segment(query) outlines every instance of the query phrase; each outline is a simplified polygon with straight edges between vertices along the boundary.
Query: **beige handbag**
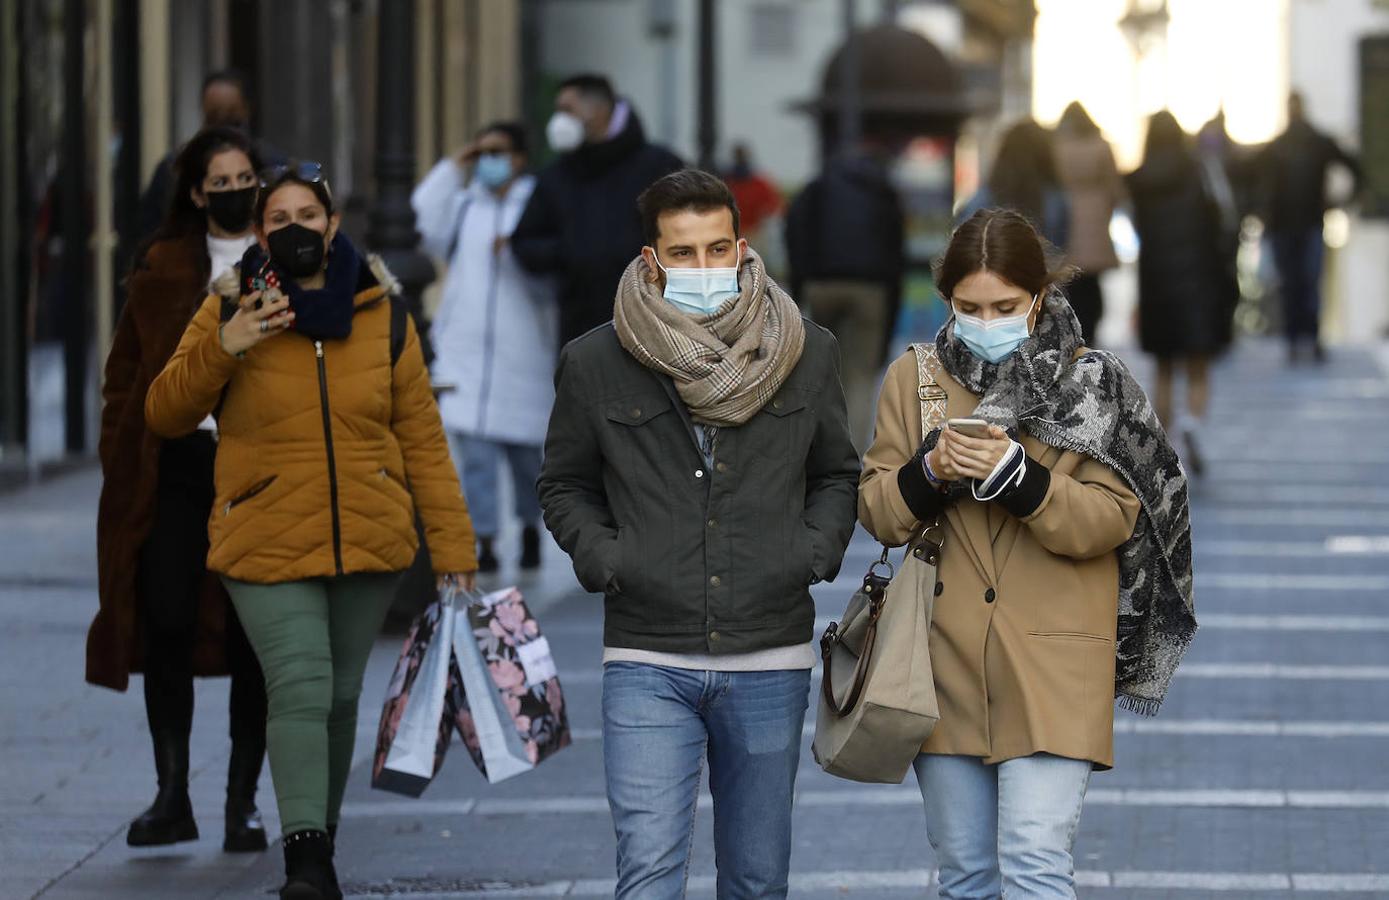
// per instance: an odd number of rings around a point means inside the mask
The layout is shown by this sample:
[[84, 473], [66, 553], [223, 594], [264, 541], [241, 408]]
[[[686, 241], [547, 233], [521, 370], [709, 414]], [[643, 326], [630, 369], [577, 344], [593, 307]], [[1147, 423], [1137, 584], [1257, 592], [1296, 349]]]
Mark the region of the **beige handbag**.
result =
[[[824, 669], [812, 750], [816, 760], [828, 774], [860, 782], [901, 783], [939, 717], [928, 642], [942, 532], [940, 520], [927, 524], [909, 544], [900, 570], [895, 577], [886, 545], [850, 602], [841, 622], [829, 624], [820, 642]], [[934, 345], [914, 344], [918, 365], [923, 437], [945, 419], [946, 394], [934, 377], [939, 370]]]

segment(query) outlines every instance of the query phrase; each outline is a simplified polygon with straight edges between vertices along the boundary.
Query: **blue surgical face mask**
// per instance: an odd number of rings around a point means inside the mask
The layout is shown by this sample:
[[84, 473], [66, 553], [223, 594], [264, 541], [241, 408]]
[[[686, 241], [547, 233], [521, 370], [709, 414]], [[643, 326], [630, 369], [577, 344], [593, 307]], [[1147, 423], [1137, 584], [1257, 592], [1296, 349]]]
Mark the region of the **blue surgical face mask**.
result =
[[1034, 295], [1032, 304], [1021, 314], [993, 319], [989, 321], [955, 312], [955, 323], [954, 334], [978, 357], [991, 363], [1000, 363], [1012, 354], [1030, 335], [1028, 320], [1038, 297]]
[[663, 296], [676, 307], [692, 315], [707, 316], [718, 310], [724, 303], [740, 294], [737, 275], [738, 265], [727, 268], [682, 268], [668, 269], [661, 264], [653, 249], [653, 257], [666, 278], [666, 283]]
[[511, 180], [513, 176], [512, 160], [509, 154], [501, 153], [489, 153], [478, 157], [475, 167], [475, 174], [480, 183], [486, 187], [494, 190], [501, 187]]

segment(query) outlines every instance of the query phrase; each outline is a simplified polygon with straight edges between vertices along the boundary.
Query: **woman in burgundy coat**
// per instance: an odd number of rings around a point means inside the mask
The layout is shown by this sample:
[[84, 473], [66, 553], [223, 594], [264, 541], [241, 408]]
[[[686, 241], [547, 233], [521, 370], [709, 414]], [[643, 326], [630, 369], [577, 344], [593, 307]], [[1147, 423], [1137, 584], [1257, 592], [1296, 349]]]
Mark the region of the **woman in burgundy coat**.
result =
[[259, 159], [246, 135], [236, 129], [217, 127], [201, 131], [183, 148], [176, 162], [177, 187], [164, 222], [137, 258], [127, 283], [128, 295], [106, 364], [99, 452], [104, 475], [97, 528], [100, 607], [88, 635], [86, 678], [91, 683], [124, 692], [131, 672], [144, 672], [144, 694], [158, 780], [158, 793], [151, 807], [132, 822], [126, 838], [130, 846], [165, 845], [198, 838], [188, 790], [194, 675], [231, 674], [230, 729], [232, 744], [226, 799], [224, 851], [264, 851], [268, 842], [254, 799], [265, 751], [266, 695], [262, 673], [219, 581], [206, 572], [207, 526], [212, 504], [216, 427], [211, 419], [189, 437], [164, 441], [146, 429], [144, 411], [147, 388], [173, 353], [189, 321], [207, 293], [208, 282], [238, 261], [253, 238], [251, 215], [258, 188]]

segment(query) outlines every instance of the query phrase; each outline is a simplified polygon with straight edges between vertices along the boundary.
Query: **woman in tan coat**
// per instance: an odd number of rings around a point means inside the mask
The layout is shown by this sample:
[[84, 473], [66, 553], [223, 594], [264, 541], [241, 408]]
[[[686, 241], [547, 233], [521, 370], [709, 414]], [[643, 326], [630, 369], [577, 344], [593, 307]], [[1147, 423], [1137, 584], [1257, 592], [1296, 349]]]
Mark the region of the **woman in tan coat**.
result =
[[265, 673], [268, 698], [267, 740], [282, 825], [287, 880], [280, 897], [307, 900], [342, 897], [332, 865], [332, 844], [353, 752], [357, 704], [367, 657], [392, 599], [398, 576], [417, 555], [416, 505], [439, 579], [470, 583], [477, 567], [472, 528], [450, 457], [417, 335], [383, 265], [361, 256], [339, 229], [331, 195], [317, 164], [305, 164], [276, 173], [262, 184], [254, 218], [258, 241], [199, 308], [170, 361], [150, 387], [144, 410], [151, 430], [169, 439], [190, 432], [211, 413], [219, 426], [208, 568], [221, 576]]
[[935, 381], [946, 393], [942, 418], [980, 418], [990, 424], [982, 437], [937, 424], [923, 441], [916, 354], [909, 352], [891, 365], [880, 397], [875, 441], [865, 458], [860, 490], [860, 520], [877, 539], [893, 547], [920, 540], [925, 526], [944, 520], [930, 646], [941, 716], [915, 765], [926, 808], [928, 835], [938, 857], [942, 898], [1074, 897], [1071, 849], [1091, 771], [1112, 767], [1113, 698], [1142, 712], [1155, 713], [1182, 652], [1194, 632], [1185, 477], [1145, 397], [1117, 357], [1084, 347], [1078, 323], [1047, 264], [1038, 234], [1018, 213], [989, 208], [959, 226], [938, 268], [936, 285], [955, 313], [937, 337]]

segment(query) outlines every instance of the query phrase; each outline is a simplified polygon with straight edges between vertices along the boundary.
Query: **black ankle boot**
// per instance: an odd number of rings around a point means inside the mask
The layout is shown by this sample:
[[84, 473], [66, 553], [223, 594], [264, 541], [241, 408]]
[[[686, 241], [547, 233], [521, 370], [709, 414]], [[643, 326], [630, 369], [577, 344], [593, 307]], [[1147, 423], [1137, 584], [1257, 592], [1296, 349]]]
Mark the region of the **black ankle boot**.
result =
[[522, 533], [522, 551], [520, 561], [520, 568], [527, 570], [537, 569], [541, 564], [540, 549], [540, 535], [538, 529], [533, 526], [526, 526]]
[[260, 852], [266, 850], [268, 843], [263, 821], [254, 801], [264, 756], [263, 742], [238, 741], [233, 743], [231, 758], [229, 763], [225, 815], [225, 831], [223, 851], [233, 853]]
[[337, 881], [333, 871], [331, 839], [326, 832], [317, 830], [304, 830], [285, 836], [282, 841], [285, 862], [286, 882], [279, 892], [281, 900], [327, 900], [331, 895], [329, 886]]
[[494, 539], [490, 537], [483, 537], [478, 539], [478, 571], [485, 574], [496, 573], [499, 569], [499, 561], [494, 552]]
[[327, 830], [329, 837], [329, 844], [330, 860], [335, 861], [328, 870], [329, 882], [328, 889], [324, 895], [327, 900], [343, 900], [343, 893], [339, 884], [335, 870], [336, 836], [339, 826], [335, 823], [327, 826]]
[[127, 845], [135, 847], [160, 846], [197, 840], [199, 836], [188, 792], [189, 762], [188, 735], [180, 732], [161, 731], [154, 738], [154, 753], [159, 786], [157, 795], [152, 805], [130, 824], [127, 835]]

